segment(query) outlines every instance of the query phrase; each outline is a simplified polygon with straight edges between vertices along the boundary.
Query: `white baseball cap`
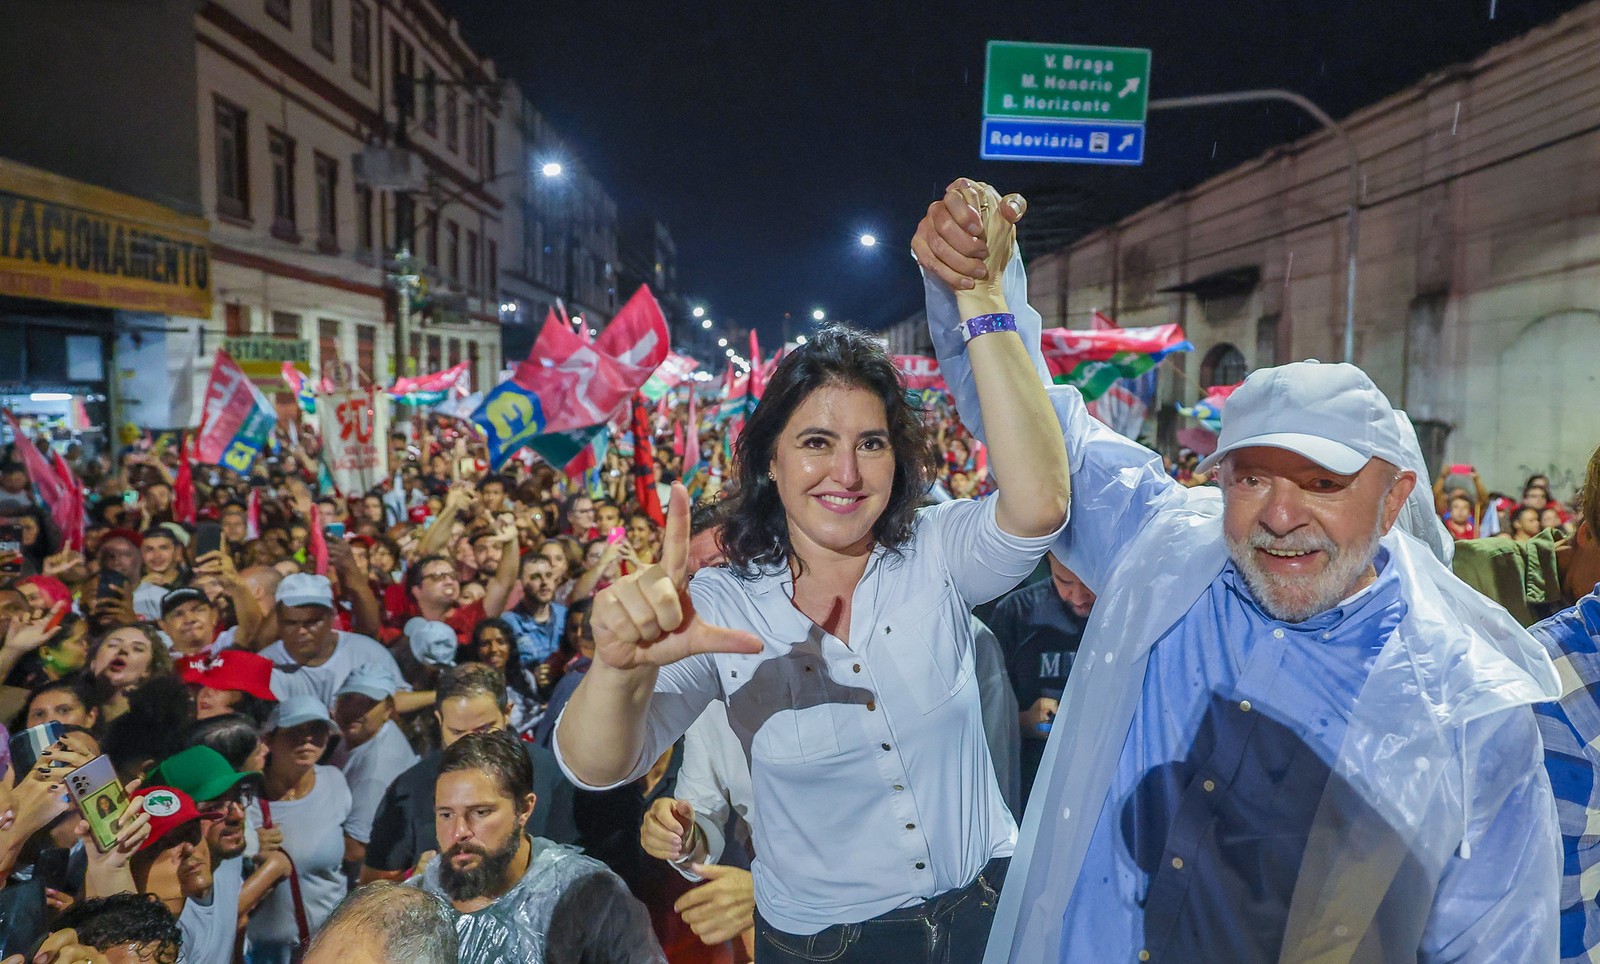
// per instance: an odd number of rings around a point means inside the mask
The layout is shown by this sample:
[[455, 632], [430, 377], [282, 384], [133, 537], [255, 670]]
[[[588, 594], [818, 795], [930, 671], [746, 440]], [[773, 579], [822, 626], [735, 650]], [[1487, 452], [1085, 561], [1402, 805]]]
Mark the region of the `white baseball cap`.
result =
[[1361, 369], [1349, 364], [1324, 364], [1312, 360], [1254, 371], [1225, 402], [1218, 449], [1200, 464], [1199, 471], [1209, 471], [1231, 452], [1250, 447], [1272, 447], [1294, 452], [1340, 475], [1355, 475], [1374, 457], [1404, 468], [1410, 460], [1390, 401]]
[[302, 573], [294, 573], [282, 579], [275, 593], [275, 602], [289, 607], [308, 606], [333, 607], [333, 594], [330, 581], [324, 576]]

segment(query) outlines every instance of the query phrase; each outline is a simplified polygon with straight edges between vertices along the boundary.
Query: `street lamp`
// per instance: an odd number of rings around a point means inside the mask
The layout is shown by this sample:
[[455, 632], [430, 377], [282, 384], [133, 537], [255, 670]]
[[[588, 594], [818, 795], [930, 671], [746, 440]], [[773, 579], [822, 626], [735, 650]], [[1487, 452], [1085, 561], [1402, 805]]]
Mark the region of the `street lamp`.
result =
[[706, 309], [702, 306], [697, 306], [692, 309], [692, 316], [698, 319], [705, 317]]
[[817, 308], [812, 311], [811, 315], [814, 320], [820, 322], [825, 319], [826, 315], [823, 309]]
[[807, 339], [805, 335], [801, 334], [796, 336], [796, 344], [802, 346], [807, 343]]
[[701, 327], [706, 330], [711, 330], [713, 323], [711, 319], [708, 318], [701, 321]]
[[877, 239], [872, 233], [862, 233], [859, 238], [859, 242], [862, 247], [871, 248], [877, 244]]
[[728, 339], [724, 337], [718, 339], [718, 347], [724, 348], [728, 348]]
[[563, 166], [558, 162], [551, 161], [543, 164], [540, 169], [542, 174], [546, 177], [554, 178], [559, 177], [563, 174]]
[[733, 349], [728, 348], [724, 350], [727, 358], [733, 358], [735, 353]]

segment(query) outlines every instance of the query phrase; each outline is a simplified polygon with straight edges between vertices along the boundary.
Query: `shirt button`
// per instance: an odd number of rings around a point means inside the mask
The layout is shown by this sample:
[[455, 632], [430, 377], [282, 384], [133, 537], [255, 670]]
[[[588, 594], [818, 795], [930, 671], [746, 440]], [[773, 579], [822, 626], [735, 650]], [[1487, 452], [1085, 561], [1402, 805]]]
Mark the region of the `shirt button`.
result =
[[1215, 782], [1207, 778], [1202, 784], [1204, 791], [1209, 793], [1215, 790]]
[[852, 670], [856, 673], [861, 673], [861, 665], [858, 663], [853, 665]]
[[1148, 961], [1150, 958], [1150, 953], [1146, 950], [1141, 950], [1138, 955], [1138, 959], [1141, 961]]
[[1274, 638], [1280, 639], [1284, 638], [1285, 634], [1282, 629], [1275, 629], [1272, 634]]
[[906, 830], [914, 830], [916, 825], [913, 823], [908, 823], [904, 826]]
[[916, 870], [922, 870], [926, 868], [925, 862], [919, 861], [914, 864]]
[[867, 701], [866, 708], [870, 711], [875, 711], [875, 701]]
[[899, 784], [893, 784], [892, 789], [897, 792], [905, 790], [904, 789], [903, 785]]
[[884, 631], [886, 635], [891, 633], [892, 631], [891, 627], [885, 624]]
[[1249, 712], [1251, 709], [1251, 703], [1248, 699], [1240, 701], [1239, 705], [1239, 709], [1244, 712]]
[[1177, 870], [1182, 870], [1184, 863], [1182, 859], [1178, 857], [1174, 857], [1171, 862], [1171, 866]]
[[891, 748], [891, 744], [885, 742], [880, 745], [884, 751], [889, 751]]

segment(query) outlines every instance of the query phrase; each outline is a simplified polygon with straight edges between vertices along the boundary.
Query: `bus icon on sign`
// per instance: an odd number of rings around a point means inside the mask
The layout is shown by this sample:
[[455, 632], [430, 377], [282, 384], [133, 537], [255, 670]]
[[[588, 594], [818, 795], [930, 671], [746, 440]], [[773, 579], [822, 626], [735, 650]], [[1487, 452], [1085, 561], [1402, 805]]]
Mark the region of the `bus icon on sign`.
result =
[[1089, 149], [1091, 153], [1107, 153], [1109, 150], [1109, 133], [1105, 131], [1095, 131], [1090, 134], [1089, 143]]

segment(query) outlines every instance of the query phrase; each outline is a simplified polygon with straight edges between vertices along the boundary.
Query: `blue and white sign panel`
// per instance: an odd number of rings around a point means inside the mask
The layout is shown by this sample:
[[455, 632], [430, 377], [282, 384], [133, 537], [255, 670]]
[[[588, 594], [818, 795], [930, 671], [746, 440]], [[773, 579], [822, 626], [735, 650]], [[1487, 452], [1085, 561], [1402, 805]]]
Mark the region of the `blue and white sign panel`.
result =
[[985, 160], [1046, 161], [1130, 165], [1141, 165], [1144, 151], [1144, 125], [1085, 121], [1028, 120], [986, 117], [983, 122], [980, 156]]

